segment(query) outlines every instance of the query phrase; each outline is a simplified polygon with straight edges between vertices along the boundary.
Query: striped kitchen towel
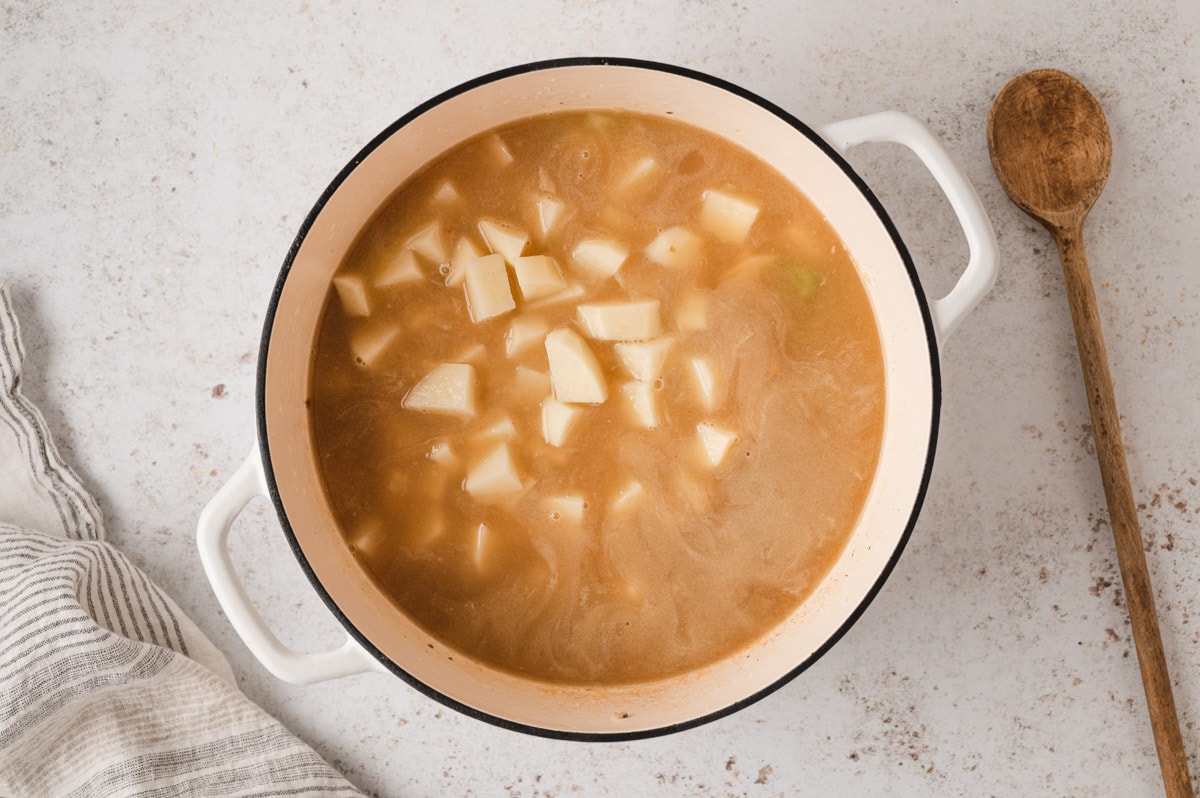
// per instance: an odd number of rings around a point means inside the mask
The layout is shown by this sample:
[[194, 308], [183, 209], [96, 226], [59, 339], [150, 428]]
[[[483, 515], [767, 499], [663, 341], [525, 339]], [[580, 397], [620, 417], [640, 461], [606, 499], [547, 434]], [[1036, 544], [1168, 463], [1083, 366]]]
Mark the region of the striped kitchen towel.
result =
[[24, 354], [8, 290], [0, 284], [0, 796], [7, 798], [58, 796], [354, 796], [362, 794], [315, 753], [240, 693], [224, 658], [170, 598], [106, 541], [98, 506], [56, 450], [40, 413], [20, 393]]

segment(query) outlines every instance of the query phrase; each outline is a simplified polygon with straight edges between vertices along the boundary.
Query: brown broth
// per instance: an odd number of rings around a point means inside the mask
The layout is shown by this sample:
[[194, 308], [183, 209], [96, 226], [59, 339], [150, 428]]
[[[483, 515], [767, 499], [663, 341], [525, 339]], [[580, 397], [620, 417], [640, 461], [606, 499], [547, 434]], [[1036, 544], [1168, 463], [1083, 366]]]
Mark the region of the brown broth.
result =
[[[348, 303], [331, 291], [313, 361], [310, 415], [325, 486], [340, 527], [364, 568], [407, 614], [439, 639], [479, 660], [534, 678], [567, 683], [627, 683], [670, 676], [726, 657], [783, 621], [821, 581], [843, 549], [863, 506], [880, 451], [884, 400], [881, 344], [865, 290], [838, 236], [807, 198], [773, 169], [729, 142], [684, 124], [630, 113], [559, 113], [510, 125], [450, 151], [402, 188], [367, 227], [337, 274], [361, 277], [370, 305], [369, 316], [350, 316]], [[477, 225], [484, 218], [505, 221], [531, 234], [525, 254], [551, 254], [568, 280], [584, 286], [587, 296], [538, 308], [549, 329], [573, 327], [578, 302], [659, 299], [663, 330], [676, 338], [653, 392], [662, 422], [652, 430], [636, 427], [618, 386], [627, 379], [610, 343], [588, 340], [610, 391], [604, 404], [587, 405], [561, 448], [544, 441], [539, 403], [548, 392], [546, 348], [536, 344], [514, 359], [506, 356], [505, 337], [513, 318], [532, 315], [508, 270], [517, 310], [473, 324], [460, 287], [446, 287], [446, 268], [419, 255], [420, 280], [388, 287], [372, 285], [415, 233], [436, 221], [449, 253], [463, 235], [487, 253]], [[402, 405], [412, 386], [443, 362], [472, 363], [478, 382], [479, 413], [472, 418], [416, 411]], [[507, 417], [513, 423], [510, 450], [524, 488], [500, 499], [478, 500], [463, 490], [465, 474], [504, 437], [482, 432]], [[720, 243], [698, 223], [704, 191], [716, 188], [761, 207], [744, 243]], [[703, 238], [703, 258], [687, 268], [651, 264], [643, 250], [664, 228], [683, 225]], [[620, 241], [630, 252], [616, 277], [590, 279], [571, 264], [575, 243], [591, 236]], [[704, 421], [737, 433], [736, 442], [716, 467], [703, 458], [695, 430]], [[707, 356], [719, 378], [713, 409], [705, 411], [690, 362]], [[554, 195], [567, 209], [549, 234], [539, 235], [536, 197]], [[680, 332], [675, 320], [697, 301], [707, 306], [706, 329]], [[355, 337], [382, 332], [389, 343], [372, 359], [354, 355]], [[656, 159], [658, 170], [622, 189], [619, 182], [646, 155]], [[640, 504], [615, 510], [612, 502], [633, 479], [644, 491]], [[570, 517], [579, 504], [553, 502], [564, 495], [585, 501], [580, 522]], [[458, 197], [432, 198], [448, 179]], [[453, 453], [449, 459], [429, 457], [438, 442]]]

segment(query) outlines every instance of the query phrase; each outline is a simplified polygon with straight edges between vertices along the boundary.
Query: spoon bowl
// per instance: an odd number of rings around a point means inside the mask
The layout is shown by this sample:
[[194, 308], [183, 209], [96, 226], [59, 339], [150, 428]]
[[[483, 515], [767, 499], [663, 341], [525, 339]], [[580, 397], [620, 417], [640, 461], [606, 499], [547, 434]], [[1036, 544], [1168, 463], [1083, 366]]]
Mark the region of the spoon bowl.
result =
[[1082, 220], [1101, 193], [1111, 168], [1112, 142], [1106, 120], [1097, 100], [1078, 80], [1058, 70], [1045, 69], [1028, 72], [1009, 81], [996, 96], [988, 120], [988, 144], [995, 173], [1008, 195], [1020, 208], [1052, 229], [1065, 229]]

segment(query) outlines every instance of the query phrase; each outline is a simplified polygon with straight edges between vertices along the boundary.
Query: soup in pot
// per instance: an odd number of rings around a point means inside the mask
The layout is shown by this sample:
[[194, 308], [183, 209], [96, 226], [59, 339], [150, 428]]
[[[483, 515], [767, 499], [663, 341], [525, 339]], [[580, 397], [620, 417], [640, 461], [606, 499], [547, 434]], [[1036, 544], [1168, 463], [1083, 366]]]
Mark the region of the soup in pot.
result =
[[490, 665], [533, 678], [572, 684], [620, 684], [669, 677], [729, 656], [782, 622], [823, 579], [845, 546], [864, 504], [880, 452], [885, 399], [879, 334], [856, 268], [834, 230], [801, 191], [766, 164], [724, 139], [676, 121], [623, 112], [562, 112], [511, 124], [455, 147], [398, 190], [362, 233], [333, 278], [311, 372], [311, 427], [328, 500], [348, 545], [365, 570], [405, 613], [446, 644]]

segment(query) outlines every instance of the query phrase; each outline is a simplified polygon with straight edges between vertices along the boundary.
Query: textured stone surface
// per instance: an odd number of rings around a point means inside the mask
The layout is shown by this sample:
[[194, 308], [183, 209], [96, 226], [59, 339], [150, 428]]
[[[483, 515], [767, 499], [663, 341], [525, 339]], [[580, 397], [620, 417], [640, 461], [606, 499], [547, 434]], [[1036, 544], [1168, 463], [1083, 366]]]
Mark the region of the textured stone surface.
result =
[[[4, 2], [0, 11], [0, 276], [11, 285], [29, 344], [28, 394], [44, 409], [66, 453], [101, 500], [113, 541], [168, 589], [231, 659], [244, 689], [366, 789], [380, 795], [1160, 795], [1156, 763], [1088, 430], [1087, 413], [1059, 272], [1049, 237], [1008, 202], [989, 169], [983, 126], [991, 98], [1010, 75], [1042, 65], [1066, 69], [1089, 85], [1107, 111], [1115, 142], [1114, 171], [1086, 232], [1172, 674], [1194, 773], [1200, 766], [1200, 392], [1200, 197], [1200, 6], [1189, 0], [1148, 0], [1122, 12], [1095, 0], [1019, 0], [1009, 3], [682, 3], [673, 11], [651, 2], [368, 3], [109, 3]], [[459, 717], [390, 677], [375, 674], [302, 689], [276, 681], [254, 662], [227, 624], [200, 572], [192, 535], [197, 514], [251, 446], [255, 351], [269, 291], [294, 233], [321, 190], [360, 146], [414, 104], [469, 77], [514, 63], [577, 53], [623, 55], [675, 62], [734, 80], [813, 123], [895, 107], [938, 131], [975, 183], [997, 227], [1003, 270], [994, 292], [944, 348], [944, 408], [938, 456], [924, 514], [893, 576], [856, 627], [807, 673], [760, 703], [717, 723], [664, 739], [624, 744], [585, 745], [532, 739]], [[851, 159], [893, 214], [933, 297], [948, 291], [967, 251], [947, 206], [911, 154], [880, 144], [855, 151]], [[243, 515], [235, 529], [235, 557], [264, 614], [286, 640], [309, 651], [334, 645], [340, 632], [294, 565], [268, 509], [260, 502]]]

